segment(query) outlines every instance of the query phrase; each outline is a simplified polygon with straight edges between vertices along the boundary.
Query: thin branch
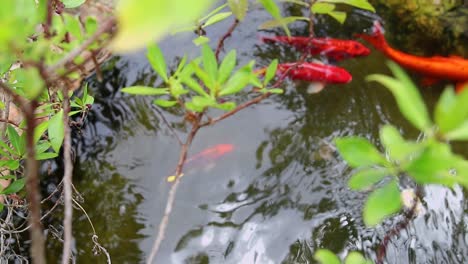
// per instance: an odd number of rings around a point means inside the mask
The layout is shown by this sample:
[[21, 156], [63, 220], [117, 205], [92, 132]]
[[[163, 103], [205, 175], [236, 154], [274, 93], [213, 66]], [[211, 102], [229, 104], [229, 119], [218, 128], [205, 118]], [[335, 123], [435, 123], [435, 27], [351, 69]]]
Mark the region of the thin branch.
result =
[[71, 257], [72, 227], [72, 215], [73, 211], [72, 194], [72, 177], [73, 165], [71, 157], [71, 130], [69, 124], [69, 120], [70, 102], [68, 96], [67, 89], [65, 86], [62, 93], [64, 97], [63, 102], [63, 113], [64, 135], [65, 133], [63, 146], [64, 150], [64, 163], [65, 163], [63, 184], [64, 196], [64, 218], [63, 222], [64, 228], [64, 242], [62, 258], [62, 263], [65, 264], [69, 263], [70, 255]]
[[24, 112], [27, 110], [26, 107], [27, 103], [25, 99], [24, 99], [12, 90], [8, 85], [1, 81], [0, 82], [0, 89], [12, 98], [13, 102], [15, 102], [22, 111]]
[[235, 19], [233, 23], [228, 30], [220, 39], [218, 42], [218, 44], [215, 53], [216, 60], [219, 61], [219, 54], [221, 50], [224, 46], [224, 42], [227, 38], [231, 36], [233, 32], [239, 23], [239, 19]]
[[2, 122], [10, 124], [18, 128], [19, 128], [19, 124], [18, 124], [13, 121], [8, 119], [0, 118], [0, 122]]
[[165, 232], [167, 228], [169, 221], [169, 217], [172, 211], [176, 195], [177, 189], [180, 183], [180, 180], [183, 175], [182, 172], [187, 156], [188, 149], [200, 127], [200, 122], [203, 114], [197, 114], [197, 118], [194, 123], [185, 143], [182, 146], [180, 154], [178, 163], [174, 174], [176, 177], [174, 184], [171, 186], [168, 197], [164, 214], [158, 229], [157, 237], [154, 243], [149, 256], [146, 263], [149, 264], [153, 263], [155, 257], [165, 236]]
[[40, 206], [41, 199], [39, 189], [39, 178], [38, 174], [39, 164], [35, 157], [34, 131], [36, 123], [34, 115], [37, 105], [37, 101], [33, 100], [27, 105], [23, 105], [26, 123], [26, 149], [27, 153], [26, 168], [26, 183], [27, 197], [29, 201], [29, 209], [31, 213], [29, 217], [29, 223], [31, 226], [30, 232], [32, 243], [30, 251], [34, 263], [39, 264], [45, 264], [45, 253], [44, 238], [42, 230], [42, 226], [40, 221], [41, 217]]
[[73, 50], [56, 63], [48, 68], [48, 72], [52, 75], [57, 70], [69, 63], [73, 61], [74, 59], [84, 51], [105, 33], [112, 30], [116, 23], [115, 18], [112, 17], [104, 22], [103, 23], [101, 27], [89, 38], [80, 45], [80, 46]]

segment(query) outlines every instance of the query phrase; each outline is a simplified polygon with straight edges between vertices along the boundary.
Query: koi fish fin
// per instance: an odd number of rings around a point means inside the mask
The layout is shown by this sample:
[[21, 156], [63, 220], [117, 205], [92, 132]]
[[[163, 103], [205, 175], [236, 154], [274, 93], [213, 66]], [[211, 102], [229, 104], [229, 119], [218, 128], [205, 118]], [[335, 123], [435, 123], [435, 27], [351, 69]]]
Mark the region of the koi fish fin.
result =
[[313, 82], [308, 85], [307, 92], [309, 94], [313, 94], [318, 93], [324, 89], [326, 84], [323, 82]]
[[421, 81], [421, 85], [425, 86], [428, 87], [426, 86], [431, 86], [438, 83], [439, 81], [440, 83], [440, 79], [438, 79], [430, 77], [423, 77]]
[[362, 38], [374, 46], [376, 49], [383, 50], [389, 46], [384, 36], [384, 30], [382, 26], [379, 21], [375, 20], [373, 25], [372, 32], [369, 34], [356, 34], [356, 36]]
[[456, 92], [459, 93], [463, 90], [466, 89], [468, 89], [468, 80], [463, 82], [458, 82], [456, 85]]

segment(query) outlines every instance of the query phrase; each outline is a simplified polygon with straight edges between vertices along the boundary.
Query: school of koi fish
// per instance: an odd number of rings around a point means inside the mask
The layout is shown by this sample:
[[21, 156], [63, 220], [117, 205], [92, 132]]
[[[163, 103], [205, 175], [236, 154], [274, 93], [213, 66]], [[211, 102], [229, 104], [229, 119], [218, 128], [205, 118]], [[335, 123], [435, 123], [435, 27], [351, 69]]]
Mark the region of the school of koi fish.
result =
[[[370, 43], [376, 49], [382, 52], [386, 56], [405, 68], [420, 74], [434, 82], [441, 80], [447, 80], [455, 83], [457, 92], [460, 92], [464, 88], [468, 88], [468, 60], [456, 56], [444, 57], [440, 56], [428, 57], [424, 57], [408, 54], [390, 47], [385, 39], [382, 26], [377, 22], [375, 22], [372, 29], [371, 34], [357, 34], [356, 36], [361, 38]], [[370, 50], [359, 42], [352, 40], [347, 40], [328, 38], [318, 38], [277, 36], [275, 37], [261, 37], [261, 41], [268, 43], [272, 42], [290, 45], [304, 52], [307, 52], [312, 55], [322, 55], [335, 61], [340, 61], [344, 59], [362, 56], [366, 56], [370, 54]], [[320, 91], [327, 84], [345, 84], [351, 82], [352, 78], [351, 74], [343, 68], [333, 65], [315, 62], [305, 62], [299, 63], [293, 62], [279, 64], [277, 68], [276, 74], [281, 75], [285, 74], [293, 80], [307, 81], [313, 83], [318, 83], [322, 85], [319, 89], [313, 92]], [[233, 151], [235, 146], [231, 144], [219, 144], [206, 149], [194, 155], [187, 160], [187, 165], [192, 166], [197, 161], [209, 160], [214, 161]], [[262, 68], [255, 71], [260, 75], [265, 74], [266, 68]]]
[[[441, 80], [447, 80], [455, 83], [457, 93], [468, 86], [468, 60], [456, 56], [444, 57], [440, 56], [428, 57], [416, 56], [394, 49], [386, 42], [382, 26], [376, 21], [373, 26], [371, 34], [357, 34], [356, 36], [365, 40], [386, 56], [394, 61], [404, 68], [423, 75], [427, 84], [435, 83]], [[290, 45], [304, 52], [314, 55], [322, 55], [334, 61], [340, 61], [344, 59], [362, 56], [366, 56], [370, 54], [370, 50], [359, 42], [352, 40], [346, 40], [330, 38], [312, 38], [296, 36], [291, 37], [283, 36], [277, 36], [273, 37], [261, 37], [261, 42], [268, 43], [272, 42]], [[321, 84], [321, 89], [327, 84], [343, 84], [351, 82], [352, 78], [351, 74], [343, 68], [329, 64], [304, 62], [300, 63], [287, 63], [279, 64], [276, 73], [277, 75], [286, 73], [288, 77], [294, 80], [299, 80]], [[265, 68], [256, 71], [261, 74], [265, 72]]]

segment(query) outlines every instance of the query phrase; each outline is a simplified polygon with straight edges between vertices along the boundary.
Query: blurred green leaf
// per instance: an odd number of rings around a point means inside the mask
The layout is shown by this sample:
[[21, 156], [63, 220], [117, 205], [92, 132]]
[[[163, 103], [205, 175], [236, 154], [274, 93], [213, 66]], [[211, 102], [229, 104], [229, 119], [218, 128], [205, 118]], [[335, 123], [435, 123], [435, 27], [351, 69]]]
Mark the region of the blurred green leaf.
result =
[[37, 69], [35, 68], [22, 68], [15, 70], [15, 74], [17, 85], [21, 87], [21, 89], [24, 93], [25, 96], [29, 99], [34, 99], [38, 97], [43, 90], [44, 86], [44, 82]]
[[0, 160], [0, 168], [2, 169], [6, 167], [7, 168], [12, 171], [18, 169], [20, 164], [18, 160], [12, 159], [14, 160], [2, 160], [4, 159]]
[[181, 96], [179, 95], [187, 94], [189, 91], [185, 89], [182, 85], [179, 80], [171, 78], [169, 81], [170, 91], [171, 95], [175, 97], [175, 98], [179, 98]]
[[369, 196], [365, 204], [363, 215], [364, 221], [367, 226], [374, 226], [380, 223], [382, 220], [391, 215], [398, 212], [401, 209], [402, 205], [399, 188], [396, 180], [392, 180], [384, 186], [372, 192]]
[[86, 0], [62, 0], [63, 5], [64, 3], [65, 8], [75, 8], [80, 6], [85, 3]]
[[274, 94], [280, 94], [284, 93], [284, 90], [280, 88], [275, 88], [271, 89], [267, 89], [266, 91]]
[[340, 3], [349, 5], [362, 9], [374, 12], [375, 14], [375, 10], [373, 6], [366, 0], [320, 0], [320, 2], [336, 3]]
[[445, 135], [445, 138], [449, 140], [468, 140], [468, 121], [466, 121], [463, 123], [457, 128], [451, 131]]
[[236, 106], [236, 103], [234, 102], [224, 102], [226, 103], [218, 104], [213, 105], [214, 108], [217, 108], [222, 110], [227, 111], [233, 110]]
[[215, 84], [212, 79], [207, 72], [200, 68], [199, 65], [195, 64], [192, 60], [192, 64], [191, 64], [195, 72], [195, 74], [211, 92], [212, 90], [213, 92]]
[[375, 74], [371, 75], [366, 78], [369, 81], [377, 81], [389, 89], [395, 97], [400, 110], [407, 120], [411, 122], [414, 126], [422, 131], [426, 131], [431, 128], [432, 124], [425, 105], [417, 89], [414, 84], [400, 67], [393, 62], [389, 61], [388, 65], [396, 78], [392, 78], [381, 74]]
[[53, 116], [51, 117], [49, 121], [48, 132], [50, 142], [53, 149], [56, 153], [58, 153], [62, 145], [64, 137], [64, 132], [63, 113], [63, 109], [62, 109]]
[[65, 25], [65, 29], [76, 39], [80, 39], [79, 40], [83, 39], [83, 35], [81, 29], [80, 22], [77, 17], [71, 15], [66, 13], [65, 12], [62, 16], [64, 20]]
[[[308, 18], [299, 16], [289, 16], [291, 17], [287, 17], [271, 20], [269, 20], [263, 23], [259, 26], [259, 29], [269, 29], [277, 27], [286, 27], [286, 25], [294, 22], [299, 20], [303, 20], [308, 21]], [[288, 30], [287, 33], [289, 32]]]
[[129, 51], [141, 48], [156, 40], [161, 38], [173, 29], [179, 26], [196, 21], [199, 16], [215, 1], [211, 0], [174, 0], [170, 1], [162, 0], [142, 0], [138, 1], [130, 0], [120, 0], [116, 8], [116, 15], [119, 26], [119, 30], [111, 46], [114, 51]]
[[44, 152], [36, 155], [36, 160], [45, 160], [54, 158], [58, 157], [58, 153], [52, 152]]
[[267, 69], [265, 75], [263, 84], [264, 84], [265, 87], [275, 75], [277, 68], [278, 64], [278, 60], [276, 59], [274, 59], [270, 64]]
[[415, 154], [423, 148], [424, 146], [420, 144], [413, 142], [409, 141], [405, 141], [398, 131], [394, 126], [390, 125], [384, 125], [380, 130], [380, 139], [391, 159], [399, 162], [407, 158], [412, 154]]
[[90, 36], [95, 33], [98, 27], [97, 21], [94, 17], [88, 16], [85, 21], [85, 30], [87, 35]]
[[231, 50], [224, 58], [220, 65], [219, 70], [218, 83], [223, 84], [224, 84], [231, 74], [236, 64], [236, 50]]
[[34, 134], [34, 143], [37, 143], [48, 128], [49, 124], [49, 120], [46, 120], [40, 123], [35, 127]]
[[354, 174], [352, 176], [348, 182], [348, 185], [351, 189], [356, 190], [363, 190], [368, 189], [383, 179], [391, 174], [391, 171], [387, 169], [379, 168], [366, 168], [360, 170]]
[[4, 195], [13, 194], [11, 193], [16, 193], [23, 189], [25, 184], [25, 178], [23, 178], [12, 182], [11, 184], [0, 192], [0, 194]]
[[173, 100], [173, 101], [158, 99], [157, 99], [152, 102], [156, 105], [158, 105], [162, 107], [171, 107], [177, 104], [177, 103], [178, 102]]
[[439, 127], [440, 131], [444, 134], [449, 132], [459, 127], [468, 117], [468, 89], [463, 90], [460, 94], [456, 95], [455, 94], [452, 88], [446, 88], [442, 94], [436, 106], [434, 113], [434, 118], [436, 123]]
[[199, 36], [192, 41], [196, 46], [199, 46], [207, 43], [211, 40], [208, 37], [204, 36]]
[[343, 157], [346, 162], [352, 167], [360, 167], [376, 165], [385, 165], [388, 163], [378, 150], [367, 139], [356, 137], [347, 137], [345, 138], [339, 138], [335, 140], [336, 145], [340, 153]]
[[364, 258], [361, 253], [354, 251], [353, 251], [349, 253], [346, 258], [344, 264], [372, 264], [373, 262]]
[[[213, 51], [209, 46], [205, 44], [205, 45], [202, 46], [202, 60], [204, 69], [208, 75], [208, 79], [209, 78], [211, 83], [214, 84], [216, 81], [218, 77], [218, 66], [215, 55]], [[213, 87], [209, 87], [210, 89]]]
[[457, 182], [457, 178], [450, 174], [450, 170], [458, 160], [452, 153], [448, 144], [437, 142], [431, 142], [419, 156], [413, 158], [409, 164], [404, 168], [415, 181], [420, 184], [432, 184], [430, 183], [446, 185], [450, 187]]
[[234, 14], [238, 20], [243, 21], [243, 20], [245, 17], [248, 10], [248, 0], [227, 0], [229, 7]]
[[335, 9], [335, 5], [319, 1], [320, 2], [315, 2], [311, 7], [311, 11], [312, 13], [321, 14], [327, 14], [334, 10]]
[[153, 69], [162, 77], [165, 82], [169, 81], [168, 80], [166, 65], [163, 53], [157, 45], [154, 44], [147, 47], [147, 57]]
[[167, 88], [157, 88], [142, 86], [132, 86], [130, 87], [122, 88], [121, 91], [129, 94], [142, 95], [164, 95], [169, 94], [169, 89]]
[[341, 262], [337, 256], [332, 252], [330, 250], [324, 249], [318, 249], [314, 255], [314, 259], [322, 264], [340, 264]]
[[190, 77], [184, 77], [182, 80], [182, 82], [188, 86], [191, 89], [200, 95], [207, 97], [210, 97], [199, 83], [189, 76]]
[[206, 27], [222, 21], [226, 19], [227, 18], [232, 15], [232, 12], [223, 12], [216, 14], [212, 16], [204, 23], [202, 27], [204, 28]]

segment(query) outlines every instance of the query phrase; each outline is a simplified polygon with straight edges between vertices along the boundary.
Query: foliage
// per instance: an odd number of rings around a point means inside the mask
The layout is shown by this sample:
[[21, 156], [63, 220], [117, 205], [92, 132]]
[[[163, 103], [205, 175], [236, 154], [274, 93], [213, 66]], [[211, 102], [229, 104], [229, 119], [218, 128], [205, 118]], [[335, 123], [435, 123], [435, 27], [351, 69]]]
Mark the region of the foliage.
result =
[[439, 184], [451, 187], [456, 183], [468, 188], [468, 161], [451, 151], [450, 140], [468, 140], [468, 89], [456, 96], [452, 88], [446, 88], [436, 106], [433, 116], [434, 123], [430, 118], [426, 107], [417, 89], [401, 68], [394, 63], [389, 62], [389, 66], [395, 77], [391, 77], [378, 74], [370, 75], [367, 80], [380, 82], [391, 91], [403, 116], [416, 128], [424, 134], [424, 138], [419, 141], [406, 140], [393, 125], [385, 125], [380, 130], [380, 138], [385, 150], [386, 155], [380, 152], [367, 139], [356, 137], [349, 137], [336, 139], [336, 144], [340, 153], [350, 166], [356, 169], [349, 181], [349, 187], [356, 190], [366, 190], [373, 189], [365, 205], [363, 215], [366, 224], [371, 225], [379, 224], [385, 218], [399, 211], [402, 206], [398, 184], [398, 176], [407, 175], [419, 184]]
[[364, 258], [359, 252], [353, 251], [348, 254], [345, 259], [342, 263], [339, 258], [332, 252], [330, 250], [324, 249], [318, 249], [314, 255], [315, 260], [322, 264], [341, 264], [339, 263], [348, 264], [373, 264], [374, 262], [370, 260]]

